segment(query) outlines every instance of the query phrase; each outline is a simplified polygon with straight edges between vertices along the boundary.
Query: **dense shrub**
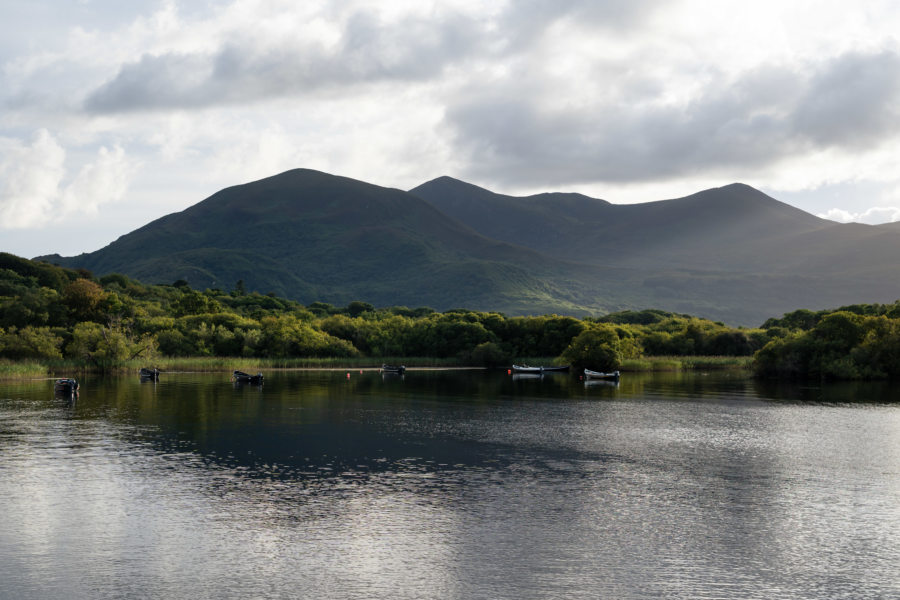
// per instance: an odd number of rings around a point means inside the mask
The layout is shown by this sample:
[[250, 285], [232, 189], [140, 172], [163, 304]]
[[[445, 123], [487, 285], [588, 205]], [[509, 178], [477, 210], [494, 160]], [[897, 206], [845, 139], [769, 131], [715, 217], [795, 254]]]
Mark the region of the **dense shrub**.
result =
[[563, 360], [578, 369], [588, 369], [602, 371], [611, 371], [619, 368], [623, 357], [620, 346], [620, 339], [614, 327], [606, 325], [597, 325], [578, 334], [562, 354]]

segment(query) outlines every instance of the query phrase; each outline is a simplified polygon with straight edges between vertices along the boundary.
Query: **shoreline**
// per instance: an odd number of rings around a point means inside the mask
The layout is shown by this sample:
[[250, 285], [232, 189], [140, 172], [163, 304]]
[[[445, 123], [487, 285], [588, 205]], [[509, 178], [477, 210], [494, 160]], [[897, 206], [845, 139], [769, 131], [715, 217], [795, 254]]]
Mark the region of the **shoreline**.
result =
[[[374, 359], [269, 359], [230, 357], [192, 357], [160, 359], [155, 361], [131, 361], [118, 367], [104, 371], [89, 364], [72, 361], [49, 361], [45, 363], [34, 361], [0, 361], [0, 380], [17, 379], [53, 378], [73, 374], [98, 374], [102, 373], [119, 374], [137, 373], [142, 366], [158, 367], [161, 372], [182, 373], [230, 372], [234, 370], [279, 372], [302, 371], [343, 371], [347, 370], [380, 371], [382, 364], [404, 364], [409, 371], [456, 370], [508, 370], [510, 365], [490, 366], [461, 364], [455, 359], [436, 359], [417, 357]], [[618, 370], [624, 373], [720, 370], [751, 371], [752, 357], [692, 356], [675, 357], [671, 356], [659, 357], [654, 356], [637, 359], [624, 359]], [[524, 358], [516, 361], [534, 364], [553, 364], [554, 358]], [[574, 369], [570, 372], [577, 375], [578, 370]]]

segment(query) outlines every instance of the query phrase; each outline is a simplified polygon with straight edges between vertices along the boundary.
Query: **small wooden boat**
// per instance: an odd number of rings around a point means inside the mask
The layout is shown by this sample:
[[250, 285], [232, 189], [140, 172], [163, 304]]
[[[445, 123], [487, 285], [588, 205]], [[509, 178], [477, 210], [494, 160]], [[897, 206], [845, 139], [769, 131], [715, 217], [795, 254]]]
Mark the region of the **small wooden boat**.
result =
[[381, 370], [385, 373], [392, 373], [402, 375], [405, 373], [406, 366], [402, 365], [393, 365], [383, 364]]
[[586, 379], [611, 380], [618, 381], [620, 377], [620, 371], [606, 372], [600, 372], [584, 369], [584, 375]]
[[233, 371], [232, 381], [236, 383], [247, 383], [255, 385], [262, 385], [264, 377], [260, 371], [255, 375], [251, 375], [247, 373], [237, 370]]
[[570, 368], [568, 365], [562, 366], [539, 366], [533, 367], [525, 365], [512, 365], [513, 373], [533, 373], [538, 374], [552, 372], [568, 372]]
[[156, 368], [151, 369], [149, 368], [141, 368], [139, 374], [141, 380], [150, 381], [159, 381], [159, 370]]
[[54, 386], [54, 390], [56, 394], [69, 396], [78, 394], [79, 384], [74, 378], [62, 378], [56, 380]]

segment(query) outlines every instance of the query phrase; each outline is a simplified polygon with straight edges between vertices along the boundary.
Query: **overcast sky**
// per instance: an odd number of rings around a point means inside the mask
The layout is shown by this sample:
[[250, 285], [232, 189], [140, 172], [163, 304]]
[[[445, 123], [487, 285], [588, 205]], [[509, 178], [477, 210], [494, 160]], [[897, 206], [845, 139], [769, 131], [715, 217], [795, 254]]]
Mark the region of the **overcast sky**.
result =
[[0, 250], [29, 257], [54, 252], [67, 255], [93, 251], [155, 218], [186, 208], [223, 188], [303, 166], [403, 190], [445, 174], [500, 192], [519, 195], [544, 191], [576, 191], [618, 203], [666, 199], [740, 181], [810, 212], [838, 220], [874, 223], [900, 220], [900, 20], [900, 4], [892, 1], [562, 0], [507, 2], [433, 1], [240, 0], [174, 1], [133, 0], [2, 0], [0, 8]]

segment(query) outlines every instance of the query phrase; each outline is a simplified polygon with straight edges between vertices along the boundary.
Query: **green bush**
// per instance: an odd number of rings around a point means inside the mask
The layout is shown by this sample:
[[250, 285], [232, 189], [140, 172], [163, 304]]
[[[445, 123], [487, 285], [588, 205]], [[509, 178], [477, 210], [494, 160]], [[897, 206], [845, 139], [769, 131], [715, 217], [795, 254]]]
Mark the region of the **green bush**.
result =
[[562, 354], [561, 359], [577, 369], [588, 369], [600, 371], [612, 371], [620, 368], [622, 360], [619, 338], [614, 327], [607, 325], [597, 325], [576, 336]]

